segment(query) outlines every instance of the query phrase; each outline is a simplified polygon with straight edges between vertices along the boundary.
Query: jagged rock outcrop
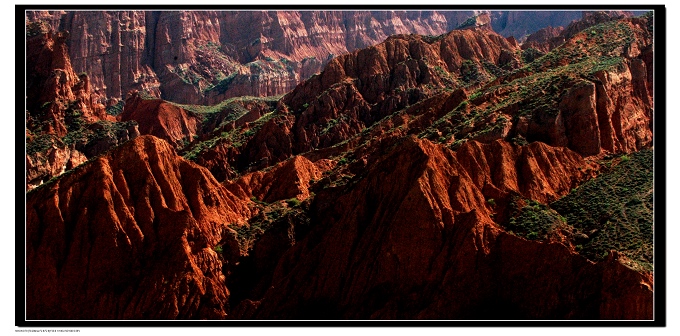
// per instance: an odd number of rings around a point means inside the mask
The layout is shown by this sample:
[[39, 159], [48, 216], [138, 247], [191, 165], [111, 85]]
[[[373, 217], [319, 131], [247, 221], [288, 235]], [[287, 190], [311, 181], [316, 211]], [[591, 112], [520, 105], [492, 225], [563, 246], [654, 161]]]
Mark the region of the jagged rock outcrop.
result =
[[86, 74], [76, 74], [71, 64], [68, 52], [67, 40], [70, 35], [66, 32], [54, 32], [45, 23], [32, 23], [27, 25], [26, 58], [27, 62], [26, 97], [27, 125], [28, 131], [63, 136], [68, 132], [65, 117], [67, 111], [76, 113], [89, 122], [107, 119], [103, 106], [94, 101], [90, 93], [90, 77]]
[[[425, 140], [406, 139], [394, 146], [392, 151], [372, 160], [365, 176], [350, 188], [330, 188], [318, 192], [311, 210], [311, 218], [324, 218], [324, 224], [318, 226], [282, 256], [273, 276], [272, 287], [257, 301], [245, 301], [236, 309], [246, 318], [280, 319], [315, 318], [402, 319], [406, 318], [491, 319], [502, 317], [523, 318], [643, 319], [651, 317], [652, 290], [650, 278], [624, 266], [616, 256], [603, 263], [592, 263], [560, 242], [527, 241], [504, 232], [490, 218], [492, 211], [481, 192], [452, 152]], [[611, 275], [620, 273], [626, 284], [613, 279]]]
[[241, 194], [248, 198], [254, 197], [265, 202], [270, 203], [295, 197], [299, 200], [306, 200], [310, 195], [309, 190], [310, 182], [317, 180], [321, 177], [324, 170], [330, 168], [328, 160], [322, 160], [317, 165], [303, 156], [295, 156], [290, 159], [279, 164], [266, 171], [259, 171], [247, 174], [234, 181], [225, 183], [226, 188], [236, 194]]
[[[27, 264], [27, 319], [151, 319], [224, 318], [228, 308], [229, 291], [225, 286], [223, 270], [238, 253], [226, 248], [233, 239], [225, 225], [241, 223], [251, 214], [247, 204], [234, 197], [203, 168], [177, 157], [171, 145], [164, 141], [150, 136], [142, 136], [50, 183], [27, 194], [26, 252]], [[226, 246], [220, 253], [214, 249], [217, 245]]]
[[[549, 27], [543, 28], [528, 36], [522, 45], [522, 49], [525, 50], [532, 48], [540, 51], [544, 53], [548, 52], [557, 45], [550, 42], [555, 40], [564, 31], [564, 27], [555, 27], [547, 26]], [[562, 37], [562, 43], [564, 40]]]
[[89, 73], [98, 102], [113, 106], [130, 90], [145, 90], [154, 96], [182, 103], [196, 103], [213, 104], [229, 97], [244, 95], [267, 96], [285, 93], [310, 75], [318, 71], [334, 56], [377, 43], [394, 34], [413, 33], [437, 35], [446, 32], [469, 16], [472, 12], [414, 12], [392, 11], [361, 12], [345, 11], [162, 11], [107, 11], [91, 12], [38, 11], [27, 13], [27, 19], [34, 22], [43, 21], [57, 29], [70, 31], [71, 58], [77, 71]]
[[[611, 185], [611, 198], [595, 197], [581, 183], [637, 156], [622, 155], [652, 146], [653, 84], [653, 33], [647, 17], [622, 19], [588, 27], [530, 64], [517, 42], [488, 30], [490, 14], [480, 13], [470, 27], [439, 36], [395, 35], [377, 45], [328, 60], [328, 66], [280, 99], [237, 98], [212, 106], [179, 105], [142, 94], [131, 94], [120, 117], [130, 123], [114, 126], [101, 121], [76, 128], [66, 121], [67, 135], [31, 147], [32, 180], [75, 166], [90, 144], [102, 143], [101, 149], [140, 133], [165, 137], [140, 136], [27, 193], [27, 312], [32, 319], [577, 319], [653, 319], [654, 295], [652, 250], [644, 250], [644, 263], [610, 249], [616, 243], [593, 246], [588, 239], [608, 240], [609, 233], [636, 232], [636, 241], [626, 243], [628, 249], [653, 246], [651, 225], [620, 213], [628, 231], [618, 231], [606, 210], [587, 218], [588, 226], [568, 211], [583, 212], [579, 203], [555, 201], [588, 195], [615, 213], [629, 205], [647, 211], [653, 203], [652, 183], [638, 183], [618, 208], [608, 204], [624, 187]], [[234, 86], [262, 66], [310, 46], [348, 45], [340, 29], [330, 43], [321, 25], [315, 38], [305, 20], [336, 20], [343, 13], [246, 13], [147, 13], [143, 23], [156, 43], [144, 47], [163, 70], [156, 72], [161, 83], [186, 99], [227, 96]], [[245, 33], [248, 48], [224, 44], [230, 16], [236, 21], [266, 26]], [[216, 75], [229, 64], [240, 70], [245, 61], [249, 69], [229, 79]], [[636, 165], [632, 180], [646, 181], [652, 162]], [[318, 62], [308, 58], [306, 71], [293, 67], [290, 73], [310, 71]], [[393, 12], [387, 28], [401, 26]], [[70, 151], [42, 145], [62, 142]], [[175, 150], [201, 166], [178, 157]], [[44, 164], [46, 152], [56, 158]], [[137, 17], [127, 30], [142, 21]], [[435, 17], [435, 12], [415, 17]]]
[[[458, 81], [480, 81], [489, 75], [482, 65], [488, 63], [498, 67], [515, 68], [520, 64], [513, 55], [518, 48], [501, 36], [485, 30], [458, 30], [436, 39], [412, 35], [400, 35], [389, 38], [381, 44], [333, 59], [322, 73], [307, 80], [281, 100], [296, 118], [286, 117], [271, 119], [258, 134], [269, 137], [273, 134], [284, 140], [275, 142], [275, 146], [262, 149], [262, 140], [249, 146], [243, 151], [250, 161], [270, 165], [293, 154], [302, 153], [315, 148], [326, 148], [348, 139], [382, 118], [421, 100], [439, 93], [437, 87], [458, 87]], [[471, 79], [466, 77], [472, 67], [477, 77]]]
[[483, 30], [493, 31], [491, 24], [491, 18], [489, 12], [485, 12], [470, 18], [456, 28], [456, 29]]
[[131, 92], [127, 100], [123, 112], [119, 118], [123, 121], [135, 120], [139, 125], [139, 133], [146, 135], [153, 135], [167, 141], [176, 146], [180, 146], [182, 141], [191, 141], [197, 134], [197, 130], [200, 126], [200, 118], [194, 113], [187, 111], [180, 107], [160, 99], [146, 99], [142, 97], [136, 92]]
[[91, 125], [93, 130], [102, 125], [96, 123], [110, 124], [115, 118], [106, 114], [104, 106], [98, 103], [92, 92], [90, 77], [84, 73], [76, 74], [72, 67], [67, 44], [69, 33], [64, 31], [55, 32], [46, 22], [27, 23], [26, 38], [27, 73], [26, 82], [26, 139], [27, 143], [26, 160], [26, 186], [28, 190], [72, 168], [109, 148], [101, 139], [106, 137], [106, 132], [100, 132], [98, 140], [88, 144], [82, 143], [92, 131], [84, 130]]
[[547, 52], [560, 45], [571, 38], [578, 33], [589, 27], [599, 24], [624, 18], [632, 17], [635, 13], [624, 11], [595, 11], [597, 12], [584, 11], [579, 19], [573, 21], [564, 27], [547, 27], [539, 30], [528, 36], [522, 45], [522, 49], [534, 48], [543, 52]]
[[26, 156], [26, 180], [27, 190], [30, 190], [47, 181], [53, 177], [61, 174], [87, 161], [87, 157], [85, 155], [73, 148], [64, 148], [54, 145], [45, 151]]
[[[499, 194], [513, 192], [543, 203], [548, 203], [569, 192], [587, 177], [587, 171], [595, 168], [588, 165], [581, 156], [564, 147], [552, 147], [540, 142], [535, 142], [525, 146], [517, 146], [501, 140], [497, 140], [489, 144], [485, 144], [475, 141], [468, 141], [456, 151], [456, 157], [468, 174], [477, 188], [484, 190], [490, 189]], [[497, 196], [488, 198], [501, 198]]]

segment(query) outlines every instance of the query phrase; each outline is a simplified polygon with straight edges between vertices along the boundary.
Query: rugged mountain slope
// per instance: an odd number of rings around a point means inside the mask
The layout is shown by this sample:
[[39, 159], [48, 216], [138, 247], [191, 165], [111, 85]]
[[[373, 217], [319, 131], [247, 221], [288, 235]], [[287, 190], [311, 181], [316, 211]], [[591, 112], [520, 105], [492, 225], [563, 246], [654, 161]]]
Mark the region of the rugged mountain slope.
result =
[[30, 309], [36, 317], [155, 318], [340, 319], [651, 319], [653, 315], [653, 268], [650, 214], [653, 98], [652, 85], [653, 28], [648, 17], [622, 19], [587, 27], [544, 55], [528, 61], [517, 43], [491, 31], [486, 15], [479, 15], [459, 29], [440, 36], [395, 35], [377, 45], [332, 59], [321, 73], [306, 80], [280, 99], [241, 97], [210, 106], [184, 105], [136, 96], [125, 107], [125, 116], [143, 112], [138, 129], [181, 120], [162, 132], [196, 138], [186, 146], [175, 141], [184, 157], [206, 166], [208, 170], [177, 156], [171, 144], [150, 135], [138, 138], [28, 193]]
[[[248, 313], [240, 317], [271, 318], [384, 318], [388, 319], [419, 318], [566, 318], [651, 318], [651, 278], [619, 264], [617, 255], [605, 262], [594, 264], [558, 241], [530, 242], [505, 232], [492, 221], [493, 208], [467, 173], [468, 169], [458, 162], [453, 152], [427, 141], [410, 138], [397, 141], [389, 152], [377, 157], [369, 157], [365, 173], [351, 180], [344, 186], [318, 191], [310, 210], [311, 220], [320, 222], [311, 232], [283, 255], [273, 275], [272, 286], [258, 302], [245, 301], [239, 309]], [[522, 164], [511, 164], [506, 173], [534, 177], [537, 173], [514, 169]], [[561, 171], [558, 165], [547, 169], [555, 173]], [[626, 305], [626, 310], [612, 309]], [[551, 150], [538, 147], [539, 151]]]
[[200, 119], [197, 115], [185, 110], [178, 106], [171, 104], [160, 99], [144, 99], [136, 92], [132, 92], [126, 100], [126, 104], [120, 117], [121, 121], [131, 121], [133, 120], [139, 124], [139, 130], [141, 134], [149, 135], [153, 135], [169, 142], [177, 146], [181, 145], [182, 141], [188, 141], [197, 135], [197, 125]]
[[547, 27], [539, 30], [528, 36], [522, 46], [523, 49], [533, 48], [543, 52], [547, 52], [563, 43], [578, 33], [592, 26], [603, 23], [633, 16], [633, 12], [615, 11], [599, 11], [595, 12], [583, 12], [583, 17], [570, 23], [564, 27]]
[[[196, 157], [222, 155], [235, 170], [263, 168], [309, 150], [327, 148], [346, 141], [362, 143], [377, 135], [366, 127], [380, 128], [384, 132], [396, 129], [450, 145], [454, 149], [467, 140], [474, 139], [487, 143], [499, 138], [516, 141], [541, 141], [554, 146], [566, 146], [583, 155], [595, 155], [604, 150], [616, 152], [640, 150], [651, 143], [652, 101], [652, 35], [646, 18], [634, 18], [602, 24], [577, 34], [559, 48], [521, 68], [520, 49], [494, 33], [483, 30], [454, 31], [437, 39], [414, 36], [395, 36], [378, 45], [334, 59], [323, 72], [304, 82], [284, 97], [274, 113], [248, 129], [248, 136], [239, 140], [240, 149], [227, 151], [219, 147], [199, 152]], [[466, 89], [450, 91], [459, 87]]]
[[[376, 122], [398, 111], [429, 97], [442, 94], [449, 89], [466, 85], [474, 86], [489, 80], [495, 74], [503, 74], [522, 65], [515, 54], [520, 49], [504, 38], [485, 29], [456, 30], [436, 38], [413, 35], [399, 35], [391, 37], [381, 44], [333, 59], [323, 71], [300, 84], [295, 90], [283, 97], [273, 114], [261, 122], [242, 143], [246, 146], [227, 162], [240, 170], [247, 168], [260, 169], [284, 160], [292, 155], [306, 152], [316, 148], [327, 148], [351, 138]], [[208, 150], [197, 155], [211, 155], [215, 151]]]
[[34, 23], [27, 26], [27, 82], [27, 95], [26, 104], [28, 129], [61, 136], [68, 132], [65, 117], [66, 113], [78, 110], [86, 120], [91, 121], [105, 118], [104, 107], [94, 102], [90, 94], [90, 78], [84, 73], [77, 75], [71, 65], [66, 42], [70, 35], [66, 32], [55, 33], [43, 23]]
[[[236, 257], [226, 247], [230, 239], [236, 243], [227, 232], [226, 224], [242, 222], [251, 215], [247, 203], [237, 199], [215, 181], [205, 169], [177, 157], [169, 143], [153, 137], [140, 137], [48, 184], [27, 194], [27, 318], [33, 319], [128, 319], [223, 318], [228, 308], [229, 291], [224, 284], [223, 268]], [[220, 253], [215, 251], [218, 245], [226, 246]]]
[[554, 146], [566, 146], [585, 156], [596, 155], [603, 151], [618, 152], [636, 151], [650, 145], [652, 140], [652, 78], [649, 70], [654, 66], [650, 61], [653, 54], [652, 36], [648, 20], [644, 18], [633, 18], [596, 25], [575, 35], [561, 46], [516, 72], [496, 79], [470, 95], [469, 99], [438, 120], [424, 135], [456, 147], [468, 139], [479, 139], [485, 142], [498, 138], [513, 139], [517, 141], [541, 141]]
[[138, 135], [134, 122], [126, 123], [115, 123], [113, 117], [105, 113], [104, 106], [98, 103], [92, 93], [89, 76], [84, 73], [76, 75], [71, 65], [66, 42], [68, 38], [68, 32], [55, 33], [45, 23], [32, 23], [27, 26], [26, 53], [27, 57], [26, 136], [26, 188], [30, 189], [75, 166], [111, 147]]

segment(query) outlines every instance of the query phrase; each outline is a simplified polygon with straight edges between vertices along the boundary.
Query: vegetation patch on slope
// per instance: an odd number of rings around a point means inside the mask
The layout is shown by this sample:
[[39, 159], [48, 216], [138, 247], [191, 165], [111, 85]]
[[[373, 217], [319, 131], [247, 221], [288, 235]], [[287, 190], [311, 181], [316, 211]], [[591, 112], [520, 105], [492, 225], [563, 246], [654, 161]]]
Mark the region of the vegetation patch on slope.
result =
[[653, 200], [654, 196], [653, 179], [653, 149], [647, 149], [630, 155], [624, 155], [613, 161], [614, 165], [609, 171], [585, 183], [564, 197], [552, 203], [551, 207], [567, 219], [568, 224], [588, 236], [587, 241], [577, 247], [583, 255], [593, 260], [602, 260], [610, 250], [619, 251], [648, 270], [652, 270], [653, 256]]

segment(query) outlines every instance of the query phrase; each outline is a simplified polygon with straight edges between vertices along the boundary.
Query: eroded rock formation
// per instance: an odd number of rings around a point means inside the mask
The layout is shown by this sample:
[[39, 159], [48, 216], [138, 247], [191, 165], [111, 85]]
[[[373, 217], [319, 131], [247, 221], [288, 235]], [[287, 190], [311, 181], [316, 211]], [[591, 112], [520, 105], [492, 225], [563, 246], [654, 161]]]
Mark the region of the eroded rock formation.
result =
[[[143, 135], [81, 165], [78, 147], [52, 148], [53, 164], [32, 160], [34, 180], [43, 179], [43, 172], [72, 170], [27, 193], [27, 299], [29, 318], [42, 319], [544, 319], [653, 319], [653, 265], [644, 265], [612, 249], [594, 256], [584, 253], [580, 244], [596, 237], [603, 226], [611, 226], [605, 210], [588, 231], [566, 221], [571, 204], [549, 208], [593, 177], [608, 173], [614, 163], [636, 159], [623, 155], [651, 147], [653, 135], [652, 29], [648, 17], [613, 20], [573, 34], [542, 57], [528, 62], [517, 42], [487, 29], [494, 16], [480, 13], [470, 25], [440, 36], [395, 35], [379, 44], [328, 60], [327, 66], [280, 99], [238, 98], [209, 107], [185, 106], [135, 94], [126, 102], [122, 118]], [[262, 57], [281, 57], [328, 37], [325, 32], [308, 36], [297, 22], [332, 20], [336, 12], [322, 18], [315, 11], [272, 18], [269, 12], [247, 13], [251, 23], [268, 23], [243, 39], [260, 38], [248, 48], [227, 47], [224, 41], [229, 17], [246, 20], [237, 12], [202, 17], [195, 13], [148, 13], [143, 20], [160, 42], [144, 50], [167, 51], [161, 63], [179, 61], [157, 73], [161, 83], [175, 75], [176, 93], [189, 100], [193, 94], [184, 78], [196, 88], [208, 83], [206, 70], [217, 67], [218, 58], [232, 51], [235, 67]], [[647, 207], [651, 183], [637, 183], [635, 193], [626, 196], [626, 206]], [[519, 222], [527, 210], [532, 225], [544, 220], [549, 233], [520, 232]], [[271, 39], [265, 32], [298, 32], [297, 38]], [[384, 29], [398, 26], [401, 13], [393, 13]], [[338, 31], [335, 42], [346, 46], [345, 31]], [[92, 123], [86, 127], [108, 129], [105, 123]], [[650, 164], [639, 164], [626, 169], [649, 169]], [[170, 29], [172, 22], [181, 22], [181, 29]], [[195, 41], [212, 41], [197, 49]]]
[[[226, 227], [227, 223], [240, 223], [251, 215], [246, 203], [235, 198], [204, 169], [178, 157], [168, 142], [149, 136], [144, 136], [131, 141], [112, 152], [76, 169], [72, 173], [27, 194], [27, 247], [27, 318], [32, 319], [147, 319], [225, 318], [228, 308], [229, 292], [224, 283], [223, 269], [235, 257], [225, 241], [233, 240]], [[217, 245], [225, 245], [224, 250], [215, 251]]]

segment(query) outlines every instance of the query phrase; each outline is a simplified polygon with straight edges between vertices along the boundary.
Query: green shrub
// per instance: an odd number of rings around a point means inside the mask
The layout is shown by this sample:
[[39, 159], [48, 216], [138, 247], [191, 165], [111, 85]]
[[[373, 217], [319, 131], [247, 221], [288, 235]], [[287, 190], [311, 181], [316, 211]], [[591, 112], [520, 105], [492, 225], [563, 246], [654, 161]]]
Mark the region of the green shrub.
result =
[[287, 200], [286, 199], [286, 203], [291, 207], [296, 207], [300, 205], [301, 203], [302, 202], [295, 197], [294, 197]]

